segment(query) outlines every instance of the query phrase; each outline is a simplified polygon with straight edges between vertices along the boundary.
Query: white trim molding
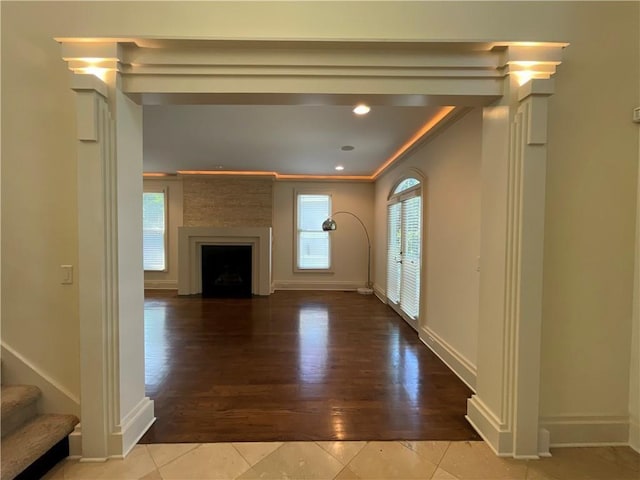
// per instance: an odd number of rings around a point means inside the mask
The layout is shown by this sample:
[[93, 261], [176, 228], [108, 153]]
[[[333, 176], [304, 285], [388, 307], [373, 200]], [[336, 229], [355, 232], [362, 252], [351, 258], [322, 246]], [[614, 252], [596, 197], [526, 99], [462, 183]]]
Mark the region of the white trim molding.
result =
[[112, 458], [124, 458], [133, 448], [155, 421], [154, 410], [154, 402], [147, 397], [143, 397], [140, 401], [122, 421], [111, 435], [110, 439], [111, 445], [110, 452], [118, 452], [109, 456]]
[[441, 337], [428, 327], [421, 327], [419, 336], [420, 340], [454, 372], [471, 390], [475, 392], [476, 379], [477, 371], [476, 366]]
[[308, 281], [302, 280], [294, 280], [290, 281], [273, 281], [273, 290], [314, 290], [337, 291], [356, 291], [357, 289], [362, 287], [362, 281], [341, 281], [337, 282], [333, 281], [322, 281], [312, 280]]
[[80, 399], [38, 367], [31, 362], [3, 341], [1, 346], [2, 370], [2, 378], [3, 384], [13, 384], [24, 383], [37, 386], [41, 390], [42, 395], [38, 403], [40, 411], [44, 413], [66, 413], [80, 416]]
[[629, 445], [635, 450], [640, 453], [640, 419], [634, 416], [630, 416], [629, 421]]
[[[502, 104], [485, 109], [483, 148], [482, 227], [482, 237], [480, 257], [484, 260], [480, 274], [480, 304], [476, 394], [469, 400], [467, 418], [497, 453], [518, 458], [539, 458], [541, 445], [539, 419], [540, 370], [542, 311], [543, 260], [547, 143], [548, 99], [554, 90], [553, 79], [533, 79], [519, 87], [515, 76], [510, 81]], [[496, 140], [507, 132], [509, 141], [502, 144]]]
[[[124, 245], [132, 248], [131, 234], [138, 230], [125, 222], [126, 216], [118, 213], [118, 200], [131, 186], [125, 175], [119, 175], [118, 159], [129, 164], [137, 160], [141, 163], [141, 134], [132, 142], [117, 142], [118, 132], [137, 122], [142, 123], [141, 109], [128, 101], [116, 88], [114, 98], [109, 99], [110, 87], [93, 75], [73, 74], [71, 87], [76, 94], [78, 189], [78, 229], [80, 349], [80, 413], [82, 428], [74, 432], [72, 443], [75, 455], [80, 442], [83, 461], [101, 461], [109, 457], [126, 455], [132, 441], [137, 441], [151, 424], [148, 419], [153, 417], [153, 404], [144, 394], [143, 335], [127, 335], [123, 344], [120, 317], [128, 319], [124, 332], [142, 331], [142, 300], [123, 302], [120, 293], [122, 288], [131, 295], [131, 281], [139, 288], [142, 297], [142, 270], [140, 269], [140, 282], [123, 272], [121, 262], [126, 262]], [[137, 403], [145, 407], [139, 415], [142, 420], [123, 423], [133, 412], [122, 411], [123, 405], [138, 395]], [[132, 351], [142, 363], [125, 369], [120, 356], [126, 354], [128, 362]], [[142, 239], [135, 236], [141, 248]], [[116, 81], [113, 75], [110, 82], [115, 85]], [[112, 116], [112, 111], [116, 112], [116, 122]], [[117, 53], [118, 49], [114, 44], [112, 50]], [[127, 426], [123, 432], [121, 425]]]
[[174, 280], [145, 280], [144, 287], [146, 289], [170, 290], [178, 290], [178, 282]]
[[557, 416], [540, 418], [540, 425], [550, 433], [550, 447], [597, 446], [620, 445], [628, 445], [630, 422], [628, 417], [618, 416]]

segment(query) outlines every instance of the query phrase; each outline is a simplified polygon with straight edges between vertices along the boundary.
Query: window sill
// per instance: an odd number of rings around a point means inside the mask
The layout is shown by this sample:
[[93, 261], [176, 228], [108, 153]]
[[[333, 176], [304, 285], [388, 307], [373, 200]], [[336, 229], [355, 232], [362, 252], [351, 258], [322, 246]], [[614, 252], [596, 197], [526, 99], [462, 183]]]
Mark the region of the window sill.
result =
[[335, 272], [331, 269], [306, 269], [294, 268], [292, 273], [304, 273], [325, 274], [332, 274]]

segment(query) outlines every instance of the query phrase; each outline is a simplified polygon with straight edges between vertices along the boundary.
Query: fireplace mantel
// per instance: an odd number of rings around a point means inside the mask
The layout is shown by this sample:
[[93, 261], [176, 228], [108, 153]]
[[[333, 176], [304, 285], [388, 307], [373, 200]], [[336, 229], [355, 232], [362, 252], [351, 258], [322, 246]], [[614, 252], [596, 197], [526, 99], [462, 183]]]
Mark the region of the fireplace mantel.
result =
[[206, 227], [178, 227], [178, 295], [185, 295], [198, 294], [202, 292], [201, 249], [202, 245], [252, 245], [252, 293], [258, 295], [271, 295], [271, 250], [272, 235], [270, 227], [232, 227], [228, 228]]

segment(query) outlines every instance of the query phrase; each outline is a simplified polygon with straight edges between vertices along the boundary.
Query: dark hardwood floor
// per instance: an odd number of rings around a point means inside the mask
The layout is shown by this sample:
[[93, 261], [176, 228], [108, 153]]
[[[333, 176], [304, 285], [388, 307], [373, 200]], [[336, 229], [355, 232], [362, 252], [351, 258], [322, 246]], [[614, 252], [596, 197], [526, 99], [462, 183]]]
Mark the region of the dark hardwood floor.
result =
[[155, 401], [156, 422], [142, 439], [142, 443], [325, 440], [469, 440], [480, 438], [464, 419], [466, 400], [472, 393], [418, 338], [416, 333], [388, 307], [373, 296], [363, 296], [353, 292], [278, 291], [271, 296], [246, 299], [203, 299], [199, 297], [178, 297], [175, 292], [147, 291], [145, 302], [146, 387], [148, 396]]

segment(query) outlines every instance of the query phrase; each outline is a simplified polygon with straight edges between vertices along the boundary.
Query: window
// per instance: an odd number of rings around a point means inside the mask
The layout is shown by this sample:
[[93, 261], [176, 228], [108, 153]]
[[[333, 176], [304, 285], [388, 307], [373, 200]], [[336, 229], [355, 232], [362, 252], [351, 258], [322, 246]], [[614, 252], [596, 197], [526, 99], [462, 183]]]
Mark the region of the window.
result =
[[143, 192], [143, 263], [145, 271], [166, 271], [166, 197], [164, 192]]
[[331, 208], [331, 199], [329, 195], [317, 194], [297, 194], [297, 211], [296, 268], [302, 270], [326, 270], [330, 268], [330, 240], [329, 233], [322, 230], [322, 223], [330, 216]]

